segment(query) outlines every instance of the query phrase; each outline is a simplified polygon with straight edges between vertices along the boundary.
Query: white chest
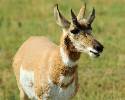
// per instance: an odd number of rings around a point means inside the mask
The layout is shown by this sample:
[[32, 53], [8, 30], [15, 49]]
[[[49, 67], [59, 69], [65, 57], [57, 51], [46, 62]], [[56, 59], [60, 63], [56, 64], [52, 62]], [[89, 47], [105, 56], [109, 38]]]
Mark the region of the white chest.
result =
[[[75, 81], [73, 81], [69, 86], [65, 88], [61, 88], [61, 87], [54, 84], [53, 84], [51, 80], [49, 80], [49, 82], [50, 88], [48, 93], [51, 98], [53, 98], [50, 100], [71, 100], [69, 99], [75, 95], [75, 92], [76, 88]], [[60, 78], [60, 82], [62, 82], [62, 81], [67, 84], [68, 83], [70, 78], [68, 77], [61, 76]]]
[[[53, 83], [49, 78], [48, 80], [49, 90], [45, 92], [42, 96], [42, 100], [48, 100], [48, 98], [52, 98], [49, 100], [70, 100], [70, 99], [75, 93], [76, 88], [75, 81], [72, 82], [69, 86], [65, 88], [61, 88], [61, 87], [54, 84]], [[24, 91], [27, 95], [28, 97], [34, 100], [37, 100], [38, 97], [37, 96], [34, 89], [34, 72], [32, 71], [28, 71], [24, 70], [21, 66], [20, 71], [20, 83]], [[62, 82], [66, 84], [70, 82], [68, 81], [70, 81], [72, 77], [65, 77], [61, 75], [60, 78], [60, 83], [62, 83]]]
[[75, 83], [72, 83], [70, 86], [65, 89], [66, 88], [61, 88], [58, 86], [54, 85], [51, 87], [50, 94], [52, 96], [52, 100], [70, 100], [70, 98], [74, 95], [75, 91]]

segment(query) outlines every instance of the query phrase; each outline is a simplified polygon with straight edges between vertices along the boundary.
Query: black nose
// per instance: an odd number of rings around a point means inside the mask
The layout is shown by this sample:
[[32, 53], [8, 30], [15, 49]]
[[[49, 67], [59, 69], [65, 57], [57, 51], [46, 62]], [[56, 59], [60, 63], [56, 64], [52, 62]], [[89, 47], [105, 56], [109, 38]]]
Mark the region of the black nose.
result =
[[94, 45], [94, 49], [98, 51], [98, 52], [102, 52], [104, 47], [103, 46], [103, 45], [99, 43], [99, 42], [95, 40]]

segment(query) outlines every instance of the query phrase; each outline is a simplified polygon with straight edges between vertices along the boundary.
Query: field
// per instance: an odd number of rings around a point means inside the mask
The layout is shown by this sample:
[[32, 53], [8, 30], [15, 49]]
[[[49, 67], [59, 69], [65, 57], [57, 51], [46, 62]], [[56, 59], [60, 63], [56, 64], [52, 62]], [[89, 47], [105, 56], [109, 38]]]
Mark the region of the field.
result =
[[[104, 51], [101, 56], [97, 59], [91, 59], [88, 55], [83, 53], [81, 58], [79, 62], [79, 80], [80, 86], [79, 91], [74, 99], [75, 100], [125, 100], [125, 0], [86, 0], [88, 14], [94, 5], [96, 12], [96, 18], [93, 24], [93, 34], [104, 46]], [[0, 0], [0, 100], [19, 100], [19, 90], [18, 90], [15, 78], [12, 67], [12, 63], [13, 57], [16, 52], [22, 43], [31, 36], [36, 35], [40, 36], [42, 35], [46, 36], [55, 43], [59, 44], [59, 40], [61, 33], [61, 29], [56, 25], [55, 20], [53, 16], [53, 4], [58, 3], [63, 14], [69, 19], [71, 19], [70, 14], [70, 10], [72, 7], [77, 15], [80, 8], [84, 2], [84, 0]]]

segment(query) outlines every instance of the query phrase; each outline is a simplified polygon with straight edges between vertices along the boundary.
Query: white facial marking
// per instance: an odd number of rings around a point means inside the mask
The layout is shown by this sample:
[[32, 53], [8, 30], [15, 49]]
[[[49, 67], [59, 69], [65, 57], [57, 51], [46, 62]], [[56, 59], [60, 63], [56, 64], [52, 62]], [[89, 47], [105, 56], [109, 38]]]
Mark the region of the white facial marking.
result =
[[34, 86], [34, 72], [32, 71], [28, 71], [24, 69], [23, 68], [21, 65], [20, 70], [20, 84], [21, 84], [24, 91], [27, 95], [28, 97], [34, 100], [37, 100], [37, 97], [35, 93]]
[[77, 62], [72, 61], [68, 56], [62, 47], [61, 46], [60, 51], [61, 57], [64, 64], [67, 66], [71, 67], [77, 64]]
[[[96, 55], [94, 53], [98, 53], [99, 52], [92, 48], [94, 48], [88, 47], [87, 49], [88, 49], [89, 52], [88, 53], [91, 57], [96, 57]], [[91, 52], [91, 51], [93, 51]], [[92, 53], [93, 52], [93, 53]]]
[[91, 52], [88, 53], [90, 57], [96, 57], [96, 55]]
[[96, 53], [97, 53], [99, 52], [94, 49], [90, 47], [86, 48], [90, 51], [92, 51]]

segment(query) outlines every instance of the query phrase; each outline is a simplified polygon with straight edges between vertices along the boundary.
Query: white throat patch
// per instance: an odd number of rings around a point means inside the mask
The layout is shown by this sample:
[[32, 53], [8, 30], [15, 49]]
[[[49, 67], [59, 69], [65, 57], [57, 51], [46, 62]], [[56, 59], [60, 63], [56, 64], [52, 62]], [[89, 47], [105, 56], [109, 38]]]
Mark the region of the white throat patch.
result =
[[61, 57], [64, 64], [67, 66], [71, 67], [77, 64], [77, 62], [72, 61], [68, 56], [64, 50], [62, 46], [60, 49], [60, 51]]

